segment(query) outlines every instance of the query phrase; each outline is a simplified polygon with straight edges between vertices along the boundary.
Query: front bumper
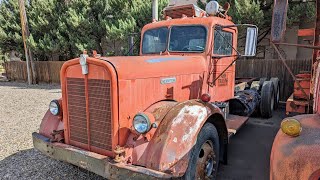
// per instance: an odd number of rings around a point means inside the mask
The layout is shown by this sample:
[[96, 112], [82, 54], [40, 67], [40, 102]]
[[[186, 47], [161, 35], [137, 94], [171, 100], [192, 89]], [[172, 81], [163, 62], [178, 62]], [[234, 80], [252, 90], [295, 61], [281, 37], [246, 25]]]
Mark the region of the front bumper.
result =
[[72, 146], [61, 143], [51, 143], [49, 138], [47, 138], [38, 133], [32, 133], [34, 147], [46, 155], [55, 159], [63, 161], [78, 166], [87, 170], [95, 173], [110, 180], [115, 179], [169, 179], [173, 177], [168, 174], [153, 170], [142, 167], [136, 166], [120, 163], [114, 163], [109, 157], [98, 154], [77, 148], [77, 147]]

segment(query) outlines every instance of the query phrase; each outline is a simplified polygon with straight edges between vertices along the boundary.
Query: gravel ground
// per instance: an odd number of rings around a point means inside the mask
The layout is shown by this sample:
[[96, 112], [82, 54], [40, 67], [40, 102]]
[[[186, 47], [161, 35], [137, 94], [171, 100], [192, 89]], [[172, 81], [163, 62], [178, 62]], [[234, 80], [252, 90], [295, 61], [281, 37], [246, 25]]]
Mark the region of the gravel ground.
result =
[[31, 136], [32, 132], [38, 131], [41, 120], [48, 108], [48, 104], [53, 99], [61, 98], [61, 91], [59, 85], [46, 85], [28, 86], [24, 83], [0, 82], [0, 156], [0, 179], [71, 179], [75, 179], [79, 180], [84, 179], [101, 179], [101, 177], [89, 172], [71, 165], [48, 158], [33, 148]]
[[[21, 179], [73, 179], [77, 180], [96, 179], [103, 179], [103, 178], [80, 168], [46, 157], [32, 147], [31, 133], [38, 130], [42, 118], [48, 107], [49, 102], [53, 99], [60, 98], [61, 94], [60, 87], [56, 85], [48, 85], [28, 86], [22, 83], [0, 82], [0, 179], [12, 180]], [[218, 179], [229, 180], [251, 180], [259, 179], [264, 180], [269, 180], [269, 157], [274, 136], [278, 130], [281, 119], [285, 117], [283, 110], [278, 110], [272, 119], [266, 120], [255, 118], [250, 118], [249, 122], [231, 141], [229, 152], [229, 165], [221, 165], [219, 172]]]

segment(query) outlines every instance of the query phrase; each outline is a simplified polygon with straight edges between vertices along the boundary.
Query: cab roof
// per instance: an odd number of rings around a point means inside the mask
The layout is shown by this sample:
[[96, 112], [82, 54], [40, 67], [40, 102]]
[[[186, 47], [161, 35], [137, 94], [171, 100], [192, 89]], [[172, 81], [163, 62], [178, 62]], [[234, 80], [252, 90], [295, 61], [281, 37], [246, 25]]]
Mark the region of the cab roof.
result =
[[231, 21], [224, 18], [222, 18], [214, 16], [209, 16], [211, 17], [183, 17], [179, 19], [170, 19], [166, 20], [158, 21], [148, 24], [143, 28], [142, 32], [144, 32], [149, 29], [152, 29], [162, 27], [166, 27], [184, 25], [202, 25], [208, 27], [212, 27], [216, 25], [220, 25], [224, 26], [229, 25], [233, 25], [235, 24]]

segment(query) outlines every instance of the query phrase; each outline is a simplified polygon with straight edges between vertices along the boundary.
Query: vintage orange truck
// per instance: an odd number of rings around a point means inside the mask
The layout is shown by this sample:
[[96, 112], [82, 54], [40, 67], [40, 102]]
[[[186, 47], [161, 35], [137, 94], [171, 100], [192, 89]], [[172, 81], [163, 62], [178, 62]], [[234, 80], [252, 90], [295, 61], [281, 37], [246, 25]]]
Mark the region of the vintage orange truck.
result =
[[[233, 23], [227, 13], [230, 4], [221, 7], [215, 0], [207, 4], [206, 12], [194, 5], [171, 6], [165, 9], [165, 20], [153, 22], [142, 28], [140, 56], [110, 57], [102, 57], [95, 53], [90, 58], [85, 52], [81, 57], [66, 62], [61, 69], [62, 98], [51, 102], [49, 108], [42, 121], [39, 132], [33, 133], [33, 139], [34, 147], [50, 157], [70, 163], [93, 172], [109, 179], [158, 179], [172, 178], [195, 179], [215, 179], [219, 162], [227, 162], [227, 152], [229, 139], [247, 120], [249, 115], [258, 109], [264, 117], [271, 117], [273, 109], [278, 102], [277, 91], [278, 79], [263, 82], [252, 79], [235, 79], [235, 62], [238, 57], [251, 57], [255, 55], [258, 30], [255, 25], [237, 25]], [[238, 26], [246, 28], [246, 44], [243, 55], [237, 50]]]

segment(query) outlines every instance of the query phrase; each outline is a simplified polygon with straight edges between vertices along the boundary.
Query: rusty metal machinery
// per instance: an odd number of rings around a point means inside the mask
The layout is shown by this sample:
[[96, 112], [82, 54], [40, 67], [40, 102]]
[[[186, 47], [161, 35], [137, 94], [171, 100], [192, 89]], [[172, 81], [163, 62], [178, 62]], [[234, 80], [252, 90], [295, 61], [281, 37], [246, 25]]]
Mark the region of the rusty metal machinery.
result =
[[[288, 4], [288, 0], [274, 0], [274, 7], [272, 24], [271, 39], [271, 44], [274, 48], [286, 68], [294, 80], [295, 82], [294, 88], [295, 87], [293, 95], [287, 100], [286, 110], [287, 114], [295, 112], [300, 113], [310, 113], [312, 109], [312, 106], [314, 106], [313, 95], [315, 83], [314, 81], [316, 72], [315, 73], [316, 65], [318, 60], [320, 49], [320, 42], [319, 38], [320, 32], [320, 0], [312, 1], [305, 1], [307, 0], [299, 1], [289, 1], [294, 3], [316, 2], [316, 13], [315, 28], [299, 30], [298, 35], [301, 36], [313, 36], [314, 44], [312, 45], [297, 44], [285, 43], [282, 41], [286, 28], [286, 24]], [[290, 46], [294, 46], [313, 49], [312, 68], [308, 74], [304, 73], [297, 75], [294, 74], [291, 69], [287, 64], [279, 49], [278, 45]]]

